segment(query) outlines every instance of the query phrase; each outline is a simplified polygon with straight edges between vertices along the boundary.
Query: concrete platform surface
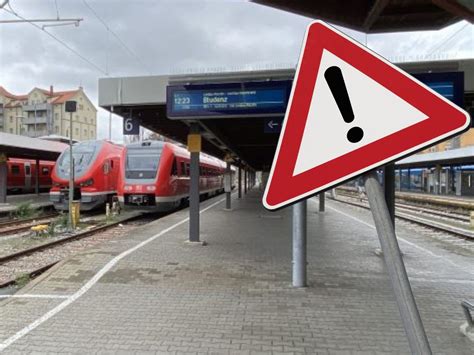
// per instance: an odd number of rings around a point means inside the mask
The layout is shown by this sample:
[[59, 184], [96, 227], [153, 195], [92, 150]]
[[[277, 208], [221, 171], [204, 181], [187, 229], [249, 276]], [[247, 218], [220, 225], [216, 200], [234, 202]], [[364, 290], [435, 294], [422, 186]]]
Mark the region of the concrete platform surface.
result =
[[[327, 200], [327, 212], [317, 213], [316, 199], [308, 202], [308, 267], [309, 287], [295, 290], [291, 286], [291, 208], [269, 213], [261, 206], [261, 194], [253, 190], [241, 201], [234, 200], [232, 212], [225, 211], [222, 195], [202, 203], [202, 239], [208, 242], [207, 247], [185, 244], [188, 233], [187, 209], [135, 229], [133, 235], [106, 243], [63, 262], [22, 290], [23, 298], [11, 298], [0, 302], [0, 348], [7, 353], [127, 353], [300, 354], [408, 354], [409, 349], [383, 261], [373, 250], [379, 247], [370, 212]], [[438, 240], [431, 239], [427, 233], [405, 223], [398, 227], [398, 234], [414, 291], [434, 354], [474, 354], [474, 344], [459, 332], [459, 327], [464, 321], [459, 301], [474, 296], [474, 255]]]

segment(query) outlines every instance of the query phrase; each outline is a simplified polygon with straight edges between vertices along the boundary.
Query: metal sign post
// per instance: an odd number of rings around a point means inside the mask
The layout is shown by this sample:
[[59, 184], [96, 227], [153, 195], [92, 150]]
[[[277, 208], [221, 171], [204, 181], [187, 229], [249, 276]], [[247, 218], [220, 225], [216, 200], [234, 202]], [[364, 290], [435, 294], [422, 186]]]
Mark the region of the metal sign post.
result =
[[307, 200], [302, 200], [292, 206], [292, 254], [293, 258], [292, 263], [293, 263], [292, 280], [293, 287], [307, 287], [307, 272], [306, 268], [307, 264]]
[[376, 172], [370, 172], [365, 175], [365, 188], [383, 253], [387, 269], [391, 282], [409, 344], [411, 350], [413, 354], [431, 354], [430, 346], [425, 331], [412, 291], [401, 254], [399, 248], [392, 221], [387, 205], [383, 191], [377, 177]]
[[190, 128], [190, 133], [188, 136], [188, 150], [191, 156], [190, 167], [190, 186], [189, 209], [190, 216], [189, 219], [189, 242], [200, 243], [200, 229], [199, 202], [200, 195], [199, 188], [200, 172], [199, 165], [201, 146], [201, 138], [199, 126], [197, 123], [193, 123]]
[[72, 208], [74, 196], [74, 173], [73, 150], [73, 113], [76, 112], [76, 101], [66, 101], [65, 106], [65, 111], [70, 113], [70, 127], [69, 132], [70, 130], [69, 139], [69, 160], [70, 158], [69, 166], [70, 164], [69, 171], [69, 202], [68, 227], [69, 231], [73, 231], [74, 229], [73, 217], [72, 212]]

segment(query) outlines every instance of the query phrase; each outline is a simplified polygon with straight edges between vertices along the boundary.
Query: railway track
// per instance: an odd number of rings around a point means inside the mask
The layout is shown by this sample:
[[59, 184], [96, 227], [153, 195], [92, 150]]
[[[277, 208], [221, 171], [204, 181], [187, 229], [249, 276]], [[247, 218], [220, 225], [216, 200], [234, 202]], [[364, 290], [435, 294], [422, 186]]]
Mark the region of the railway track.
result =
[[[443, 211], [438, 208], [434, 208], [413, 204], [404, 203], [400, 202], [395, 203], [396, 208], [414, 211], [419, 212], [423, 212], [428, 214], [437, 216], [449, 219], [453, 219], [462, 222], [469, 223], [470, 219], [469, 215], [465, 213], [461, 213], [452, 211], [448, 212]], [[360, 199], [356, 193], [351, 193], [346, 191], [342, 192], [338, 191], [338, 195], [344, 196], [356, 199]], [[368, 203], [367, 199], [363, 198], [364, 202]]]
[[0, 223], [0, 237], [4, 235], [8, 235], [22, 232], [29, 229], [33, 226], [40, 223], [46, 223], [50, 222], [53, 218], [58, 216], [58, 213], [53, 213], [45, 215], [38, 217], [30, 218], [26, 219], [9, 221]]
[[[435, 221], [418, 216], [410, 215], [406, 213], [401, 212], [399, 207], [395, 214], [396, 218], [420, 225], [426, 227], [439, 231], [450, 233], [467, 240], [474, 241], [474, 232], [466, 229], [445, 223]], [[343, 203], [366, 209], [370, 209], [368, 204], [360, 202], [350, 201], [343, 199], [339, 199], [337, 198], [333, 200]], [[449, 214], [443, 214], [443, 217], [447, 218], [456, 219], [455, 217], [449, 216]], [[415, 206], [414, 205], [412, 211], [415, 210], [419, 211], [422, 209]], [[350, 196], [350, 198], [356, 199], [356, 197]], [[439, 216], [439, 214], [437, 215], [433, 213], [434, 216]]]
[[95, 227], [85, 231], [74, 234], [49, 242], [41, 244], [36, 246], [3, 256], [0, 256], [0, 264], [14, 260], [34, 253], [53, 248], [57, 246], [77, 240], [82, 239], [101, 232], [110, 229], [119, 225], [120, 224], [129, 222], [141, 217], [143, 214], [136, 214], [128, 218], [122, 219], [115, 222], [110, 223], [100, 226]]

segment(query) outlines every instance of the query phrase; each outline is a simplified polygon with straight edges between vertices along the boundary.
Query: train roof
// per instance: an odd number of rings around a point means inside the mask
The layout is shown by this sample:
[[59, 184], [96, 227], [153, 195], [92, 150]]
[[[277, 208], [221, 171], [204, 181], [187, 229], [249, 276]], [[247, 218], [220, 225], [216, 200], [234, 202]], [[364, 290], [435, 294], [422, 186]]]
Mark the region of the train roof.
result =
[[[125, 148], [135, 148], [135, 149], [151, 147], [162, 147], [167, 146], [171, 148], [175, 154], [179, 156], [188, 158], [189, 154], [188, 150], [184, 147], [179, 145], [168, 142], [160, 141], [144, 141], [142, 142], [136, 142], [127, 144]], [[200, 153], [200, 159], [201, 163], [204, 163], [224, 166], [225, 162], [217, 158], [204, 153]]]

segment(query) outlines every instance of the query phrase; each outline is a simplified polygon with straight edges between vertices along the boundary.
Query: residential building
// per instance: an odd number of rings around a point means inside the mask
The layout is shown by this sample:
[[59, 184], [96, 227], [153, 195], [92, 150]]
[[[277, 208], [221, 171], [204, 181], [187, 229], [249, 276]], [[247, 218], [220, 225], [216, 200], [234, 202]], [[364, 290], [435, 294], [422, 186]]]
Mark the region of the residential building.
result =
[[81, 87], [75, 90], [63, 91], [54, 91], [52, 85], [49, 90], [34, 88], [27, 94], [21, 95], [12, 94], [0, 85], [0, 131], [32, 137], [38, 137], [52, 134], [69, 137], [70, 123], [70, 113], [65, 112], [65, 102], [69, 100], [77, 101], [77, 111], [72, 115], [73, 128], [72, 137], [77, 140], [85, 140], [96, 139], [97, 127], [97, 110], [86, 95]]

